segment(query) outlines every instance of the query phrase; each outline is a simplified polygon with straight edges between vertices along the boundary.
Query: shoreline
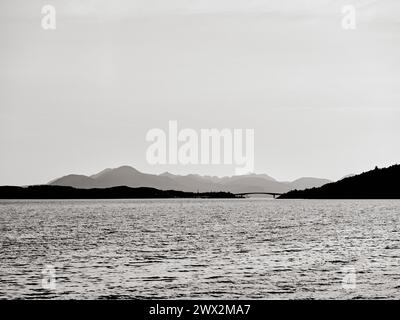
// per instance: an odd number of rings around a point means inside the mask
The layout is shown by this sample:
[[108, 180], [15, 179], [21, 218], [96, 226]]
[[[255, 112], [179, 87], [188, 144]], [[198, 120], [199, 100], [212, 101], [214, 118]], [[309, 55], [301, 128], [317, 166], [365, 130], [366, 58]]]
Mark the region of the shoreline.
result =
[[37, 186], [20, 187], [18, 186], [0, 186], [0, 199], [7, 200], [36, 200], [58, 200], [67, 199], [74, 200], [85, 199], [89, 200], [104, 199], [177, 199], [242, 199], [242, 197], [229, 192], [188, 192], [172, 190], [161, 190], [154, 188], [143, 187], [133, 188], [125, 186], [121, 186], [108, 188], [97, 188], [85, 189], [66, 186], [39, 185]]

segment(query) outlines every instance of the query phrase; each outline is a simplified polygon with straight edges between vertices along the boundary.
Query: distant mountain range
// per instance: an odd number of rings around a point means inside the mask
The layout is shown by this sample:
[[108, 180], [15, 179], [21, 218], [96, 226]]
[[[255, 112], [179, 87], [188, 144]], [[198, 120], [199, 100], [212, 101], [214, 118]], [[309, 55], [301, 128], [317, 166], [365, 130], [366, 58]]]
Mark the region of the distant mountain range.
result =
[[390, 167], [381, 169], [377, 168], [359, 175], [352, 175], [346, 178], [346, 177], [334, 183], [330, 183], [320, 187], [299, 191], [292, 191], [281, 196], [280, 199], [400, 199], [400, 190], [399, 186], [400, 176], [400, 165], [395, 165]]
[[167, 172], [157, 175], [143, 173], [129, 166], [122, 166], [122, 167], [111, 169], [106, 169], [90, 176], [72, 174], [52, 180], [48, 185], [67, 186], [84, 189], [95, 188], [107, 188], [121, 186], [125, 186], [133, 188], [144, 187], [154, 188], [162, 190], [175, 190], [187, 192], [230, 192], [234, 193], [257, 192], [269, 192], [284, 193], [296, 189], [300, 190], [308, 188], [319, 187], [331, 182], [330, 180], [314, 178], [303, 178], [290, 182], [280, 182], [265, 174], [255, 174], [227, 177], [200, 176], [195, 174], [185, 175], [175, 175]]

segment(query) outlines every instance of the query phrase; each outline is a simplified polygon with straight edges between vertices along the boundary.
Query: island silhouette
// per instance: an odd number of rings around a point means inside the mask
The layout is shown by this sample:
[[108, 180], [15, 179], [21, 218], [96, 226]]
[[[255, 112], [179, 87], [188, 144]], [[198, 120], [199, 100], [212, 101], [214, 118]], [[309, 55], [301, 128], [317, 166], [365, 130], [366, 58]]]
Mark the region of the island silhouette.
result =
[[140, 188], [131, 188], [126, 186], [122, 186], [109, 188], [102, 188], [82, 189], [65, 186], [38, 185], [36, 186], [21, 187], [15, 186], [0, 186], [0, 199], [139, 199], [170, 198], [237, 198], [238, 196], [228, 192], [207, 192], [199, 193], [170, 190], [160, 190], [153, 188], [142, 187]]
[[373, 170], [361, 174], [348, 177], [336, 182], [327, 184], [321, 187], [302, 190], [294, 190], [280, 196], [279, 199], [400, 199], [400, 165], [394, 165], [387, 168], [379, 168], [377, 167]]

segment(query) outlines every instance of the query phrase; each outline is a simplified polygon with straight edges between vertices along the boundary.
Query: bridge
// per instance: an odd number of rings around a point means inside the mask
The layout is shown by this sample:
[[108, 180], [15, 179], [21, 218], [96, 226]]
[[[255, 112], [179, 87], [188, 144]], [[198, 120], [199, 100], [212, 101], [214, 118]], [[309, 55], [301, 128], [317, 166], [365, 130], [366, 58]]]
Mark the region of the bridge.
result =
[[249, 195], [272, 195], [274, 199], [278, 196], [282, 195], [282, 193], [265, 192], [249, 192], [245, 193], [239, 193], [234, 195], [236, 196], [243, 197]]

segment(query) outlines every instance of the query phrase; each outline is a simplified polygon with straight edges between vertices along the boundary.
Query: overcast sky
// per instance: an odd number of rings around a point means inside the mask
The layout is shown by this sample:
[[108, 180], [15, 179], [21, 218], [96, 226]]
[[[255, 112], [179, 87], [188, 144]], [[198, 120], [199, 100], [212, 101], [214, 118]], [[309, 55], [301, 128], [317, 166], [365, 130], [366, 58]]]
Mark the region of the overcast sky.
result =
[[[192, 173], [219, 175], [233, 175], [234, 166], [150, 166], [146, 160], [146, 132], [153, 128], [167, 129], [168, 121], [177, 120], [180, 128], [194, 128], [250, 128], [255, 130], [255, 172], [268, 174], [280, 180], [292, 180], [302, 176], [310, 176], [337, 179], [345, 175], [400, 162], [400, 1], [282, 0], [69, 0], [0, 0], [0, 185], [44, 183], [56, 177], [71, 173], [91, 174], [108, 167], [130, 165], [144, 172], [160, 173], [166, 171], [183, 174]], [[57, 30], [45, 32], [41, 27], [41, 7], [45, 4], [53, 4], [57, 11]], [[341, 29], [341, 6], [351, 3], [357, 7], [357, 29], [352, 31]]]

